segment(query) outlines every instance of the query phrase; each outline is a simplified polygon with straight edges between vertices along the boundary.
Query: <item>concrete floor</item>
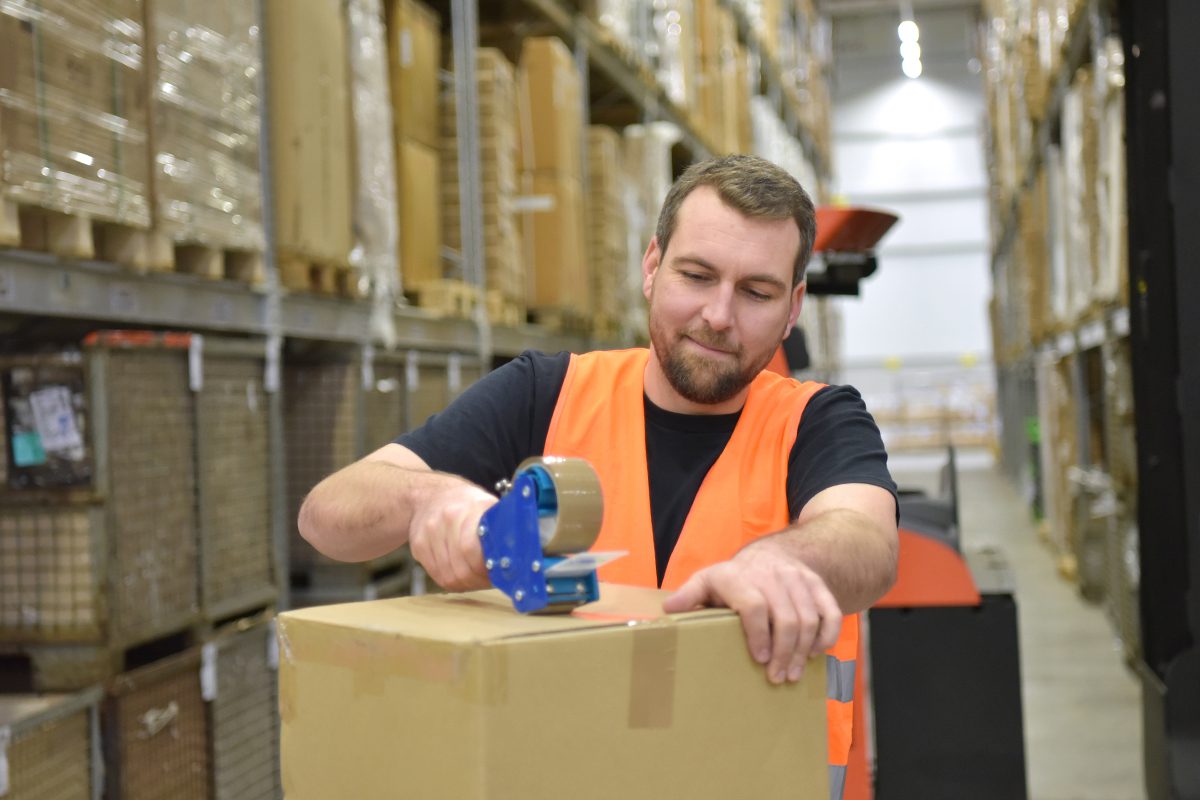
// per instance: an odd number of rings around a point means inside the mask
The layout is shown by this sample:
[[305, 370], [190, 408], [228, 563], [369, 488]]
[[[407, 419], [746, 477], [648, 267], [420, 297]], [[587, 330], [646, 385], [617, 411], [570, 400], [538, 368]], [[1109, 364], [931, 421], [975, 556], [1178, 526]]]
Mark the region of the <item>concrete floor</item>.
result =
[[[1019, 617], [1027, 771], [1030, 800], [1145, 800], [1141, 759], [1141, 687], [1123, 661], [1115, 635], [1102, 609], [1082, 601], [1074, 587], [1057, 574], [1049, 547], [1038, 538], [1024, 500], [985, 454], [965, 454], [959, 457], [961, 527], [964, 549], [995, 545], [1003, 551], [1015, 574]], [[893, 456], [892, 473], [901, 486], [936, 491], [936, 472], [944, 457]]]

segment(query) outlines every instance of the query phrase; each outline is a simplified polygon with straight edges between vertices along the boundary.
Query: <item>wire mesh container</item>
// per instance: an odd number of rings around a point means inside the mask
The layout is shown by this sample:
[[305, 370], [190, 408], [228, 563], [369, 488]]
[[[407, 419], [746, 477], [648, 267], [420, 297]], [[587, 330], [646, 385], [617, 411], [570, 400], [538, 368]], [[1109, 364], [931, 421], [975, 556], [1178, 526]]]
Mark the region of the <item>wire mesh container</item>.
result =
[[90, 334], [83, 348], [50, 354], [10, 355], [0, 360], [4, 390], [7, 484], [0, 491], [0, 642], [99, 642], [113, 647], [135, 644], [187, 626], [198, 614], [196, 555], [193, 406], [189, 383], [187, 335], [113, 331]]
[[131, 800], [208, 800], [211, 791], [207, 712], [201, 691], [201, 653], [198, 647], [121, 675], [111, 681], [104, 718], [107, 796]]
[[357, 459], [362, 451], [362, 419], [361, 364], [355, 354], [303, 361], [285, 360], [283, 404], [289, 526], [291, 530], [290, 561], [292, 571], [303, 571], [308, 565], [325, 560], [300, 536], [296, 522], [300, 507], [309, 491], [326, 476]]
[[102, 765], [100, 754], [98, 707], [102, 694], [98, 687], [70, 695], [0, 695], [0, 777], [7, 777], [0, 785], [0, 795], [7, 800], [94, 800], [99, 797]]
[[200, 589], [205, 618], [217, 620], [267, 605], [276, 599], [278, 592], [272, 553], [270, 482], [271, 477], [268, 402], [264, 387], [265, 357], [262, 345], [206, 338], [203, 347], [203, 371], [196, 396], [197, 511], [200, 542]]
[[274, 800], [282, 795], [279, 768], [279, 729], [276, 670], [278, 663], [273, 624], [265, 618], [244, 621], [230, 630], [224, 631], [207, 645], [206, 663], [215, 663], [216, 676], [208, 682], [216, 688], [210, 700], [210, 726], [212, 743], [214, 796], [216, 800]]

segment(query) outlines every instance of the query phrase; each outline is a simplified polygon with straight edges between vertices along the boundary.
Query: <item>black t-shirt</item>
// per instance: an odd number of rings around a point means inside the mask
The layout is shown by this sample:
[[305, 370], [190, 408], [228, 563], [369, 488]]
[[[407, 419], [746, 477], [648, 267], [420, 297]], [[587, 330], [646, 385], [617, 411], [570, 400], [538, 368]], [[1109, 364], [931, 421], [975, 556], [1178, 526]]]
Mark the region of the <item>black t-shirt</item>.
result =
[[[525, 458], [542, 455], [552, 415], [569, 365], [569, 353], [551, 355], [528, 351], [473, 384], [445, 410], [432, 416], [424, 425], [395, 439], [411, 450], [435, 470], [458, 474], [491, 491], [498, 480], [509, 478]], [[896, 494], [879, 431], [856, 389], [848, 386], [829, 386], [818, 391], [810, 400], [803, 415], [789, 459], [787, 490], [790, 518], [795, 519], [811, 497], [832, 486], [853, 483], [876, 485]], [[731, 437], [740, 413], [703, 416], [667, 412], [644, 399], [650, 500], [659, 583], [701, 483]]]

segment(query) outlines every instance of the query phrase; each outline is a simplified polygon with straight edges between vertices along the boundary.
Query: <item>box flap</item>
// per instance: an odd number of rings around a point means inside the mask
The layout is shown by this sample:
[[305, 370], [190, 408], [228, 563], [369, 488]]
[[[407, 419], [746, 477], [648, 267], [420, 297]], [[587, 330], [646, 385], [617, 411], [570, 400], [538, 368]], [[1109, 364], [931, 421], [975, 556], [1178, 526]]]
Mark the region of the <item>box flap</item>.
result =
[[[669, 593], [665, 591], [601, 583], [601, 600], [578, 608], [571, 614], [523, 615], [514, 610], [509, 599], [497, 589], [459, 594], [439, 594], [317, 607], [287, 612], [280, 616], [285, 620], [309, 621], [340, 627], [349, 627], [416, 638], [456, 643], [482, 642], [624, 624], [669, 616], [662, 612], [662, 601]], [[695, 613], [725, 615], [733, 613], [722, 608]]]

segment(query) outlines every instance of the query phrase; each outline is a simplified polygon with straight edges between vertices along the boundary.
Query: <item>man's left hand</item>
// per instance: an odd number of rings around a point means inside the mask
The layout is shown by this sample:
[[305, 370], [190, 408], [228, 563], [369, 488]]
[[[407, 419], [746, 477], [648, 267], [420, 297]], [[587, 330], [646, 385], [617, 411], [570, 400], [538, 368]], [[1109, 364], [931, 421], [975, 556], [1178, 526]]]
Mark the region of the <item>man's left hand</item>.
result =
[[834, 646], [841, 626], [842, 612], [835, 598], [819, 574], [767, 538], [745, 547], [731, 559], [696, 572], [682, 587], [664, 602], [663, 609], [669, 613], [684, 612], [700, 606], [728, 607], [740, 615], [751, 655], [758, 662], [766, 665], [768, 679], [774, 683], [800, 680], [806, 660]]

